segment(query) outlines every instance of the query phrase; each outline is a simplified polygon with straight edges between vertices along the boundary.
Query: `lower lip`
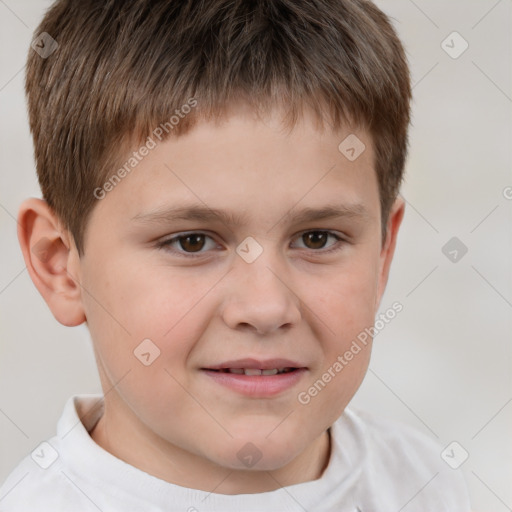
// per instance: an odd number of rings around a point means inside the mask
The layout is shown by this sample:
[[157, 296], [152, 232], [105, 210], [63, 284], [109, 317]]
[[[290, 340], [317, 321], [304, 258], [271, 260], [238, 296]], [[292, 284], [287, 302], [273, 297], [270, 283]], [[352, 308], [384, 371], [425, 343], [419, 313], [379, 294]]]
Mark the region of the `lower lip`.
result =
[[209, 370], [201, 370], [216, 382], [244, 395], [257, 398], [270, 397], [277, 395], [293, 387], [303, 377], [307, 370], [302, 368], [294, 371], [285, 373], [268, 376], [250, 376], [224, 372]]

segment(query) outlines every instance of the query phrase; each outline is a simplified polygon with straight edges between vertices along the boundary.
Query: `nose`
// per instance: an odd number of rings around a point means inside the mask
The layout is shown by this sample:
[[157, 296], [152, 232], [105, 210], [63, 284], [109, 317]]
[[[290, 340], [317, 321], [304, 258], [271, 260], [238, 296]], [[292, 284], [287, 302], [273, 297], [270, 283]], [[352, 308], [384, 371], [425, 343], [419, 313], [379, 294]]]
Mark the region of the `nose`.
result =
[[224, 284], [226, 293], [222, 311], [223, 320], [232, 330], [251, 330], [262, 335], [269, 334], [279, 330], [288, 329], [299, 322], [301, 318], [300, 300], [294, 291], [291, 277], [282, 265], [277, 265], [277, 257], [273, 257], [265, 250], [254, 262], [248, 263], [240, 258], [235, 262], [235, 267], [228, 275], [228, 280]]

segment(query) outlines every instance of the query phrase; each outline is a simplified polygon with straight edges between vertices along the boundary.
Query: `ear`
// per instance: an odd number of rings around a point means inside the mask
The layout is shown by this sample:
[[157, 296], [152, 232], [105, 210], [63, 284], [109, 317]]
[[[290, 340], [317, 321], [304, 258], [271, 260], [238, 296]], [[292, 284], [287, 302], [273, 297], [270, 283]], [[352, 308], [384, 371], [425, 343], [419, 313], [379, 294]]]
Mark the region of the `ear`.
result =
[[21, 204], [18, 215], [18, 238], [28, 272], [34, 284], [48, 305], [57, 321], [66, 326], [76, 326], [82, 324], [86, 319], [81, 298], [80, 271], [80, 262], [77, 250], [72, 236], [62, 227], [61, 223], [45, 201], [35, 198], [29, 198]]
[[399, 229], [404, 215], [405, 207], [405, 202], [399, 195], [393, 205], [390, 211], [387, 223], [386, 238], [381, 250], [380, 259], [378, 281], [378, 291], [376, 297], [376, 311], [378, 308], [388, 280], [389, 272], [395, 249]]

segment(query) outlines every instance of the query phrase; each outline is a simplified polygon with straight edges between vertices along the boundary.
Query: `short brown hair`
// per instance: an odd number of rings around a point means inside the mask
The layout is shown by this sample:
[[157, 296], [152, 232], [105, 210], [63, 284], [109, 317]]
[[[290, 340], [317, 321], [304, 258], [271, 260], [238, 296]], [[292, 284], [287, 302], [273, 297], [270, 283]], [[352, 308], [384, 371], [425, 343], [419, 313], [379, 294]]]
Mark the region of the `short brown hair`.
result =
[[26, 80], [30, 125], [34, 141], [37, 172], [44, 199], [72, 234], [79, 252], [83, 254], [83, 245], [87, 220], [97, 200], [92, 191], [104, 183], [122, 157], [128, 142], [141, 141], [174, 115], [176, 109], [195, 98], [198, 106], [163, 136], [185, 134], [200, 119], [220, 118], [233, 100], [243, 99], [259, 112], [267, 112], [278, 104], [286, 109], [286, 125], [293, 127], [305, 106], [311, 107], [321, 122], [326, 120], [333, 130], [349, 120], [367, 129], [372, 137], [379, 188], [384, 236], [387, 217], [401, 185], [406, 155], [411, 93], [409, 72], [404, 50], [388, 18], [368, 0], [56, 0], [35, 32], [35, 38], [46, 32], [58, 42], [58, 48], [45, 58], [32, 49], [28, 53]]

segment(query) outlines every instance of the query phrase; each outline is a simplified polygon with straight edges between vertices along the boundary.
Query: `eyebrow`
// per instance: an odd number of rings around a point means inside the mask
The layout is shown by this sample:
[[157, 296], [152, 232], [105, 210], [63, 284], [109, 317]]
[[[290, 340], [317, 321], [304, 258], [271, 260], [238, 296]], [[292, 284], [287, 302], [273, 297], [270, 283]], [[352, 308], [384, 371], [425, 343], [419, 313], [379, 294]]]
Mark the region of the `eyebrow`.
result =
[[[229, 226], [240, 226], [248, 223], [248, 215], [212, 208], [199, 204], [190, 204], [192, 205], [175, 206], [159, 209], [146, 213], [139, 213], [130, 219], [134, 221], [145, 224], [164, 224], [179, 220], [216, 221], [221, 222]], [[300, 223], [339, 218], [368, 218], [370, 216], [366, 208], [360, 203], [355, 204], [339, 205], [340, 204], [327, 205], [317, 208], [307, 207], [294, 212], [294, 209], [290, 210], [280, 219], [278, 223], [285, 219], [290, 222]]]

